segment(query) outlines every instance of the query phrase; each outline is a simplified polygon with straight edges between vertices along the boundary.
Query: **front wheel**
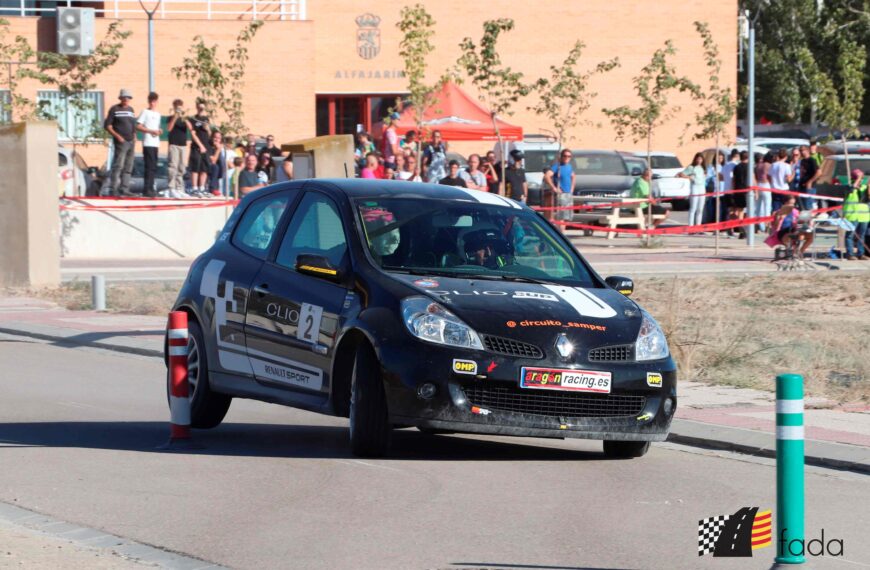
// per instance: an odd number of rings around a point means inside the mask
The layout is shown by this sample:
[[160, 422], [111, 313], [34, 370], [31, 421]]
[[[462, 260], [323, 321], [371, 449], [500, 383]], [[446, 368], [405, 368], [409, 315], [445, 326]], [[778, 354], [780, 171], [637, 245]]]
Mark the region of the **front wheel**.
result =
[[625, 459], [641, 457], [646, 454], [650, 447], [650, 441], [604, 441], [603, 445], [604, 453], [608, 458], [619, 459]]
[[352, 452], [357, 456], [370, 457], [379, 457], [385, 455], [389, 447], [391, 432], [385, 394], [378, 361], [371, 348], [365, 345], [360, 347], [356, 354], [352, 378], [350, 412], [350, 440]]

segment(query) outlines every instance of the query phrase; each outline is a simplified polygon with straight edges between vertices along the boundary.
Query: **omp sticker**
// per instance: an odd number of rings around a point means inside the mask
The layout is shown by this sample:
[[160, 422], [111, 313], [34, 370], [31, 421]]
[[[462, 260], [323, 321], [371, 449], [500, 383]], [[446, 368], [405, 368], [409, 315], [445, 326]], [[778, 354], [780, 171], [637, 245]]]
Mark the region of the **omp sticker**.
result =
[[653, 387], [660, 388], [662, 385], [662, 374], [655, 372], [647, 372], [646, 377], [648, 386]]
[[528, 291], [515, 291], [511, 298], [520, 299], [530, 299], [556, 302], [560, 301], [558, 297], [552, 294]]
[[319, 306], [303, 303], [300, 310], [299, 322], [297, 329], [297, 338], [302, 341], [314, 343], [318, 340], [322, 317], [323, 308]]
[[322, 388], [323, 382], [322, 371], [306, 366], [303, 364], [285, 360], [289, 364], [282, 364], [251, 358], [250, 361], [253, 366], [255, 376], [257, 377], [318, 391]]
[[611, 318], [617, 314], [615, 310], [593, 294], [582, 288], [576, 288], [554, 285], [542, 285], [547, 289], [559, 297], [574, 308], [579, 315], [596, 318]]
[[458, 359], [453, 359], [452, 368], [454, 372], [459, 374], [476, 375], [478, 367], [476, 362], [474, 361]]

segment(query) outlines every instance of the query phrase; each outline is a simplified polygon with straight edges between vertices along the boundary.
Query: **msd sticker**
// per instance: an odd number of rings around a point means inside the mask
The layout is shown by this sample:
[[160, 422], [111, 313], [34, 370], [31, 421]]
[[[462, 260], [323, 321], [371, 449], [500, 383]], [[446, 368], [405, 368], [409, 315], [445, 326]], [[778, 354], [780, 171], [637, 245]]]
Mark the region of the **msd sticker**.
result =
[[662, 374], [655, 372], [647, 372], [646, 379], [647, 377], [647, 382], [648, 386], [658, 388], [662, 387]]
[[452, 368], [453, 372], [458, 374], [475, 375], [477, 374], [477, 363], [474, 361], [458, 359], [453, 359]]
[[421, 279], [414, 281], [414, 284], [420, 287], [425, 288], [434, 288], [439, 286], [439, 283], [437, 281], [430, 279]]

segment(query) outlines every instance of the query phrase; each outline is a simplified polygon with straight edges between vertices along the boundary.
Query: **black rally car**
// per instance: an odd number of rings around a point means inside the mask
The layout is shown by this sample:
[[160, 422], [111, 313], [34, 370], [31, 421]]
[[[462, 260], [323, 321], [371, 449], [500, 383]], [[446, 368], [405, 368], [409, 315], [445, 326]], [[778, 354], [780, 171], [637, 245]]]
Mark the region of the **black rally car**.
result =
[[192, 426], [213, 428], [223, 420], [233, 397], [252, 398], [350, 418], [350, 443], [355, 454], [385, 454], [393, 426], [417, 426], [420, 430], [604, 440], [604, 452], [615, 457], [643, 456], [652, 441], [665, 440], [676, 405], [676, 373], [664, 335], [654, 319], [628, 297], [634, 288], [630, 278], [600, 278], [560, 233], [530, 208], [493, 194], [450, 187], [394, 181], [312, 180], [276, 184], [245, 197], [229, 219], [214, 245], [194, 262], [173, 309], [190, 313], [189, 365], [192, 388]]

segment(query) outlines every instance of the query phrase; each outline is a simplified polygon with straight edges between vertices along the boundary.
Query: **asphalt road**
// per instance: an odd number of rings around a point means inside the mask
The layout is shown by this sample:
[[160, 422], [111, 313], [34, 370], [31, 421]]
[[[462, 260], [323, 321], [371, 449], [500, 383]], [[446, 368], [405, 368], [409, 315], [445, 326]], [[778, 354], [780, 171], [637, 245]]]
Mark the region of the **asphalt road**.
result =
[[[348, 454], [346, 421], [251, 401], [235, 401], [225, 423], [216, 430], [195, 433], [206, 449], [193, 453], [163, 453], [155, 450], [168, 436], [163, 364], [158, 359], [116, 354], [96, 349], [66, 348], [24, 339], [0, 338], [0, 501], [220, 564], [241, 568], [468, 569], [481, 567], [540, 570], [578, 568], [770, 568], [775, 549], [757, 550], [753, 559], [697, 557], [697, 521], [752, 506], [775, 509], [775, 474], [771, 461], [660, 444], [641, 460], [605, 461], [598, 442], [531, 440], [492, 437], [424, 436], [413, 430], [398, 431], [392, 460], [358, 460]], [[812, 558], [812, 568], [870, 568], [870, 477], [812, 468], [807, 470], [807, 536], [843, 539], [844, 558]]]

